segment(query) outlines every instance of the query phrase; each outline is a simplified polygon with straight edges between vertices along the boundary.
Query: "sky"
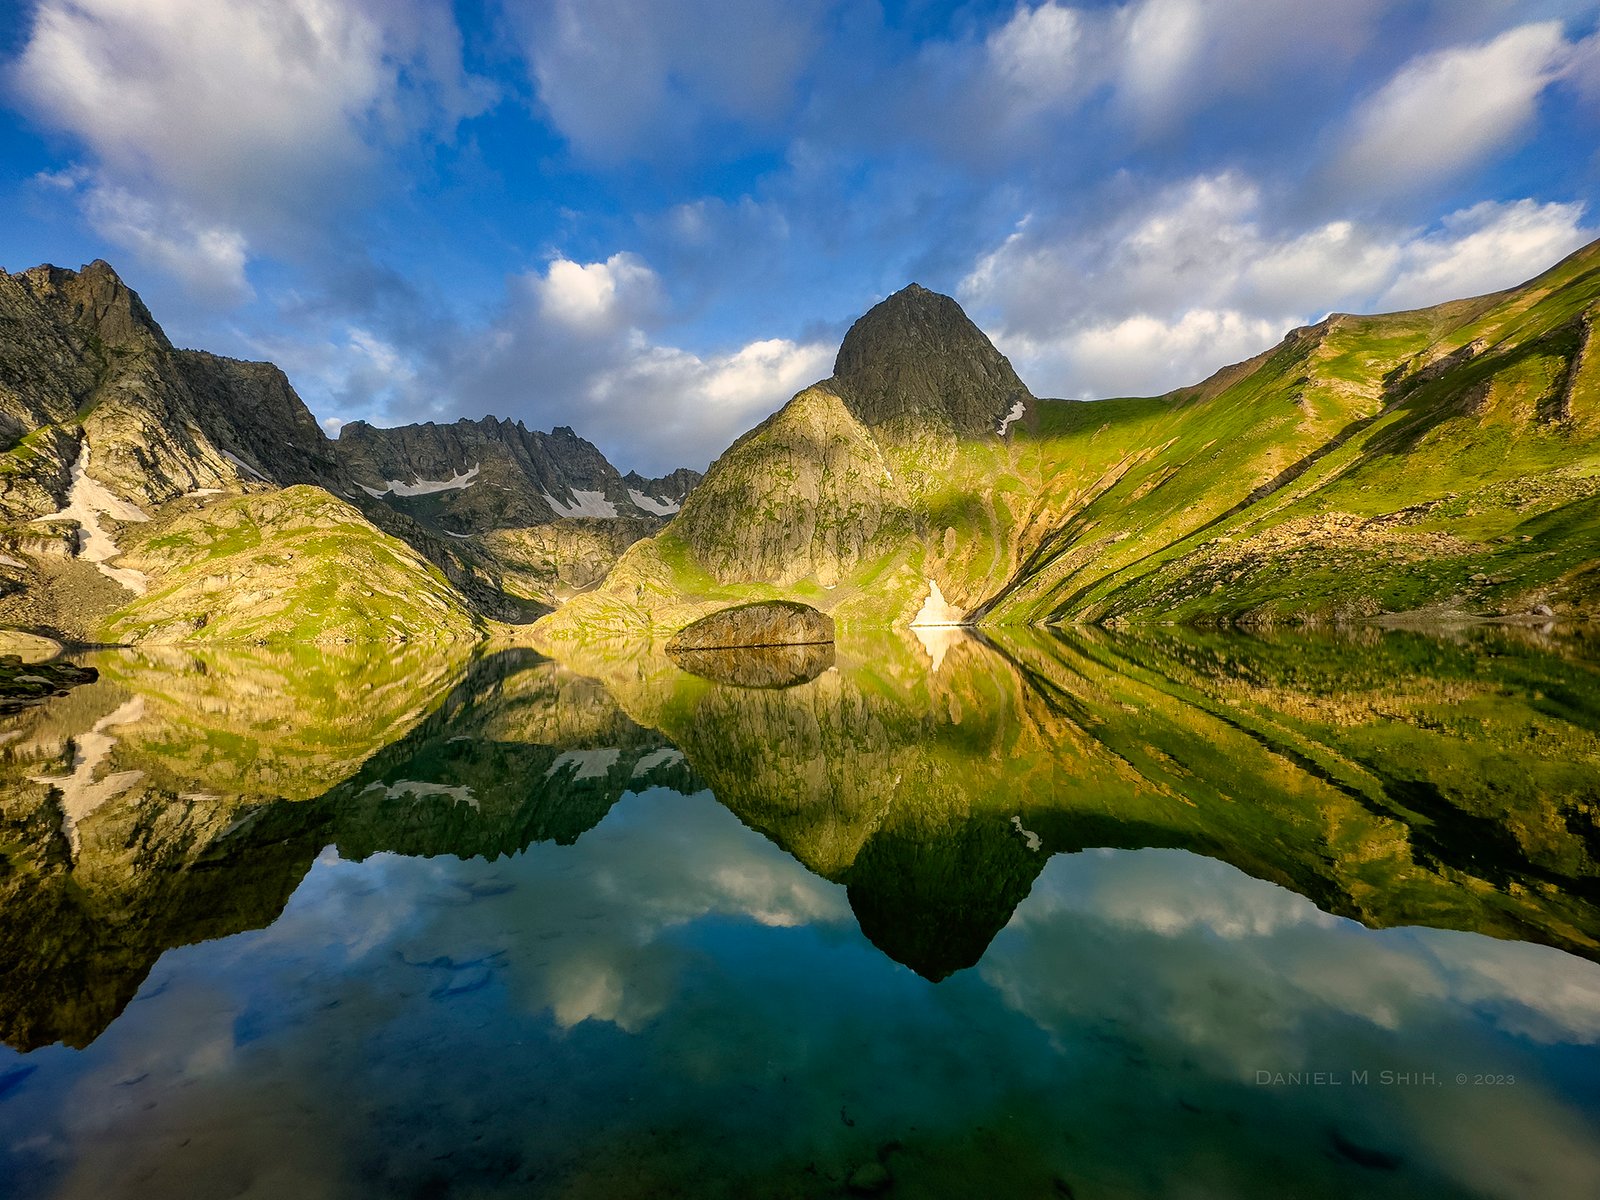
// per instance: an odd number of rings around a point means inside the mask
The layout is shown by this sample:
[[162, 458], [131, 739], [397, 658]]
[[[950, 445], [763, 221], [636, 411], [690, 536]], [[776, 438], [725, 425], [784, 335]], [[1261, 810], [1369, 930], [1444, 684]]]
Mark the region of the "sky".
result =
[[913, 281], [956, 297], [1040, 396], [1159, 394], [1254, 354], [1327, 312], [1411, 308], [1517, 284], [1600, 234], [1600, 0], [1010, 0], [161, 0], [0, 0], [0, 269], [110, 260], [178, 344], [278, 363], [331, 434], [351, 419], [387, 424], [496, 415], [542, 429], [570, 424], [626, 471], [700, 467], [800, 388], [827, 376], [844, 330], [873, 303]]

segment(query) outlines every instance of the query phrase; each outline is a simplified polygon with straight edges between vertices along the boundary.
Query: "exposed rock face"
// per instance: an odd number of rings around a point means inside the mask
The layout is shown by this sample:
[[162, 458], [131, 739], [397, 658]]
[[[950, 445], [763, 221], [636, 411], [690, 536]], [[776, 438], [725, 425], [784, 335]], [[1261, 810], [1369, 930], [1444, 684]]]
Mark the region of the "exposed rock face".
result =
[[[968, 446], [977, 446], [977, 467], [998, 481], [1011, 469], [1015, 426], [1037, 406], [1006, 360], [952, 299], [912, 285], [874, 307], [846, 334], [832, 378], [801, 391], [781, 410], [735, 442], [709, 469], [657, 545], [637, 548], [621, 559], [608, 584], [550, 621], [553, 636], [580, 636], [583, 628], [612, 628], [641, 618], [659, 626], [694, 614], [695, 605], [673, 605], [673, 593], [698, 601], [737, 599], [739, 588], [786, 589], [808, 580], [830, 592], [829, 607], [848, 603], [853, 619], [880, 624], [908, 622], [917, 610], [909, 589], [917, 578], [937, 580], [956, 607], [973, 608], [984, 596], [969, 585], [975, 573], [1009, 569], [1009, 546], [997, 550], [986, 538], [1015, 522], [1004, 488], [967, 495], [950, 470]], [[711, 577], [725, 592], [691, 591], [685, 559]], [[665, 601], [642, 607], [631, 602], [654, 594]], [[887, 582], [873, 576], [885, 564], [892, 575]]]
[[688, 625], [668, 642], [668, 651], [699, 651], [749, 647], [765, 647], [831, 643], [835, 632], [832, 618], [808, 605], [787, 601], [764, 601], [731, 607], [711, 614]]
[[939, 421], [958, 434], [979, 435], [995, 431], [1018, 403], [1027, 406], [1034, 400], [1007, 360], [968, 317], [954, 299], [912, 284], [873, 307], [851, 327], [840, 348], [830, 386], [862, 422], [873, 428]]
[[[381, 430], [356, 422], [332, 442], [277, 367], [175, 348], [136, 294], [102, 261], [76, 272], [45, 266], [12, 275], [0, 270], [0, 620], [40, 624], [81, 637], [141, 587], [120, 563], [127, 521], [144, 522], [181, 498], [310, 484], [354, 503], [376, 526], [420, 551], [484, 614], [508, 620], [530, 619], [581, 587], [592, 586], [629, 543], [655, 530], [677, 510], [699, 476], [687, 469], [657, 480], [621, 476], [595, 447], [565, 427], [543, 435], [497, 419]], [[580, 535], [484, 538], [498, 531], [537, 531], [573, 519], [614, 520], [615, 528]], [[91, 561], [109, 589], [70, 565], [74, 559]]]
[[491, 528], [523, 528], [569, 517], [660, 517], [675, 513], [699, 475], [685, 469], [663, 480], [647, 480], [633, 473], [624, 479], [595, 446], [564, 426], [547, 433], [529, 431], [520, 423], [488, 417], [445, 425], [429, 423], [384, 429], [355, 421], [341, 428], [336, 453], [359, 489], [404, 511], [420, 514], [452, 533], [467, 534]]

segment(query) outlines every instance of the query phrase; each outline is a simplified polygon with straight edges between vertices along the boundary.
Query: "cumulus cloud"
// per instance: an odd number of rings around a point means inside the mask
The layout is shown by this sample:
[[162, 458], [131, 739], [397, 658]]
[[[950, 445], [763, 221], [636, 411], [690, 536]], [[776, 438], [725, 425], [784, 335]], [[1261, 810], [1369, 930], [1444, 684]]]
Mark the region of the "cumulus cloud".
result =
[[[672, 347], [636, 343], [623, 361], [598, 373], [586, 386], [586, 399], [604, 421], [596, 430], [611, 439], [632, 443], [629, 462], [643, 460], [659, 466], [686, 463], [698, 466], [774, 410], [796, 392], [830, 374], [835, 345], [764, 338], [727, 353], [702, 356]], [[624, 432], [632, 426], [648, 431], [642, 434]]]
[[133, 252], [139, 259], [158, 267], [183, 283], [195, 297], [230, 307], [248, 300], [255, 295], [246, 278], [247, 242], [241, 231], [223, 225], [208, 223], [179, 202], [156, 203], [114, 186], [94, 184], [83, 193], [83, 207], [90, 224], [106, 239]]
[[1445, 217], [1437, 231], [1412, 240], [1403, 248], [1403, 266], [1379, 300], [1383, 307], [1396, 309], [1425, 306], [1449, 298], [1484, 294], [1518, 284], [1534, 270], [1551, 264], [1593, 239], [1597, 230], [1581, 225], [1584, 210], [1581, 204], [1540, 203], [1526, 199], [1507, 204], [1484, 202]]
[[654, 272], [637, 256], [626, 252], [619, 252], [603, 262], [580, 264], [564, 257], [551, 261], [544, 276], [534, 278], [531, 283], [538, 296], [542, 314], [566, 327], [590, 333], [611, 330], [635, 322], [659, 301], [659, 282]]
[[[186, 212], [179, 224], [212, 231], [223, 229], [241, 253], [250, 240], [319, 225], [340, 205], [341, 188], [375, 168], [380, 147], [422, 124], [436, 130], [485, 107], [489, 86], [461, 71], [459, 33], [447, 15], [422, 3], [379, 4], [369, 0], [268, 0], [246, 5], [187, 0], [41, 0], [20, 53], [9, 71], [11, 90], [43, 122], [74, 137], [85, 148], [96, 184], [84, 193], [91, 221], [157, 267], [172, 271], [179, 259], [127, 221], [103, 219], [106, 208]], [[186, 234], [213, 261], [220, 255], [203, 234]]]
[[1335, 311], [1376, 311], [1427, 305], [1516, 285], [1594, 237], [1580, 204], [1487, 201], [1450, 215], [1430, 228], [1368, 225], [1342, 218], [1302, 230], [1273, 229], [1261, 187], [1236, 171], [1190, 179], [1087, 228], [1064, 219], [1029, 220], [979, 259], [960, 285], [959, 296], [978, 311], [1029, 384], [1043, 394], [1083, 397], [1157, 393], [1200, 380], [1213, 370], [1266, 349], [1289, 329]]
[[[621, 252], [588, 264], [557, 255], [545, 268], [512, 277], [500, 309], [481, 325], [465, 326], [442, 313], [400, 315], [378, 328], [346, 321], [329, 337], [326, 311], [315, 305], [302, 314], [306, 332], [253, 340], [250, 351], [279, 362], [332, 429], [357, 417], [385, 424], [491, 414], [544, 428], [567, 423], [598, 444], [619, 467], [657, 473], [683, 466], [703, 467], [720, 450], [806, 385], [828, 375], [836, 346], [830, 341], [759, 338], [720, 352], [695, 353], [670, 343], [659, 328], [661, 299], [657, 273], [636, 254]], [[425, 335], [409, 339], [379, 331], [389, 325], [424, 329]]]
[[1568, 48], [1558, 21], [1516, 27], [1483, 44], [1453, 47], [1417, 56], [1364, 103], [1355, 114], [1349, 144], [1332, 169], [1333, 179], [1370, 191], [1385, 192], [1434, 182], [1475, 164], [1506, 145], [1533, 120], [1539, 95], [1558, 76]]

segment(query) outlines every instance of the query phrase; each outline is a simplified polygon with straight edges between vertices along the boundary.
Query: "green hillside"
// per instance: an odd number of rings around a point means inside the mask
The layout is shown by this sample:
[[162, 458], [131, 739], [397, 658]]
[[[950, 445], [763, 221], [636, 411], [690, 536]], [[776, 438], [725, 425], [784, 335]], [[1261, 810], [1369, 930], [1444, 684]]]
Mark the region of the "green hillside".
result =
[[1590, 346], [1600, 287], [1600, 243], [1515, 290], [1425, 310], [1369, 317], [1335, 315], [1199, 385], [1159, 397], [1080, 402], [1033, 399], [952, 300], [912, 287], [882, 303], [850, 332], [833, 378], [805, 391], [727, 451], [663, 533], [632, 546], [599, 590], [577, 597], [537, 627], [550, 640], [674, 629], [711, 608], [740, 599], [791, 597], [831, 612], [844, 628], [912, 622], [936, 586], [956, 618], [987, 624], [1104, 621], [1313, 624], [1422, 612], [1432, 618], [1529, 614], [1590, 615], [1599, 596], [1600, 364]]

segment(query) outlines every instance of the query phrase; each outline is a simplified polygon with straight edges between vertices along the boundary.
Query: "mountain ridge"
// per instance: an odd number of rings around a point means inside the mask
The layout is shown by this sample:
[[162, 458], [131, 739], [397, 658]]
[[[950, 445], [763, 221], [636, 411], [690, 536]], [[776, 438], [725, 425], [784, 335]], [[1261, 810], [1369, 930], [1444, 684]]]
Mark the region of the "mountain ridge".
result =
[[[1376, 317], [1339, 314], [1289, 332], [1275, 347], [1162, 396], [1080, 402], [1022, 397], [1002, 371], [965, 371], [936, 355], [906, 371], [901, 346], [880, 363], [849, 355], [848, 373], [808, 388], [711, 466], [699, 492], [726, 513], [740, 494], [758, 501], [734, 523], [692, 503], [663, 532], [629, 549], [604, 585], [537, 624], [549, 641], [613, 634], [658, 636], [720, 604], [771, 598], [803, 599], [847, 624], [1185, 622], [1260, 625], [1380, 620], [1411, 612], [1429, 620], [1585, 617], [1600, 609], [1600, 445], [1600, 372], [1589, 346], [1600, 297], [1600, 243], [1594, 243], [1514, 289]], [[839, 395], [834, 418], [796, 437], [786, 412], [817, 411], [817, 395]], [[890, 298], [915, 314], [959, 305], [917, 287]], [[832, 491], [842, 446], [860, 483], [842, 502]], [[881, 304], [846, 335], [846, 343], [872, 347]], [[842, 399], [861, 376], [875, 381], [874, 403]], [[1013, 420], [980, 427], [1011, 395], [1020, 406]], [[896, 513], [889, 547], [878, 536], [885, 506]], [[781, 487], [764, 481], [774, 463], [784, 471]]]
[[[101, 259], [75, 271], [46, 264], [0, 279], [0, 620], [82, 637], [144, 587], [139, 569], [122, 566], [174, 505], [190, 510], [210, 496], [310, 485], [346, 502], [359, 518], [340, 516], [306, 496], [308, 513], [417, 549], [480, 616], [525, 621], [598, 579], [626, 545], [661, 526], [699, 479], [685, 469], [658, 479], [622, 474], [568, 426], [541, 435], [496, 419], [382, 429], [355, 422], [348, 436], [330, 440], [279, 367], [175, 347], [137, 294]], [[271, 586], [293, 590], [301, 581], [286, 575]], [[454, 459], [460, 466], [440, 478], [437, 466]]]
[[[1253, 357], [1162, 396], [1073, 401], [1036, 398], [955, 300], [912, 284], [871, 307], [845, 335], [832, 372], [736, 440], [704, 474], [624, 475], [567, 425], [543, 434], [495, 417], [385, 429], [354, 422], [330, 441], [278, 369], [174, 348], [136, 295], [101, 261], [77, 273], [47, 266], [0, 279], [0, 593], [0, 619], [22, 624], [39, 583], [94, 610], [80, 620], [60, 604], [32, 625], [88, 628], [153, 564], [171, 561], [149, 539], [198, 536], [208, 498], [309, 485], [347, 505], [374, 538], [417, 550], [479, 620], [533, 620], [535, 641], [666, 635], [721, 605], [764, 599], [799, 600], [853, 626], [1139, 622], [1264, 625], [1374, 621], [1590, 617], [1600, 606], [1600, 362], [1591, 350], [1600, 297], [1600, 242], [1511, 290], [1376, 317], [1333, 313]], [[173, 630], [230, 569], [197, 576], [195, 595], [167, 596], [160, 623], [121, 611], [118, 628]], [[390, 637], [396, 613], [376, 610], [340, 628]], [[301, 567], [245, 591], [302, 587], [311, 569]], [[305, 525], [279, 504], [284, 528], [259, 530], [268, 543]], [[349, 524], [316, 501], [320, 519]]]

